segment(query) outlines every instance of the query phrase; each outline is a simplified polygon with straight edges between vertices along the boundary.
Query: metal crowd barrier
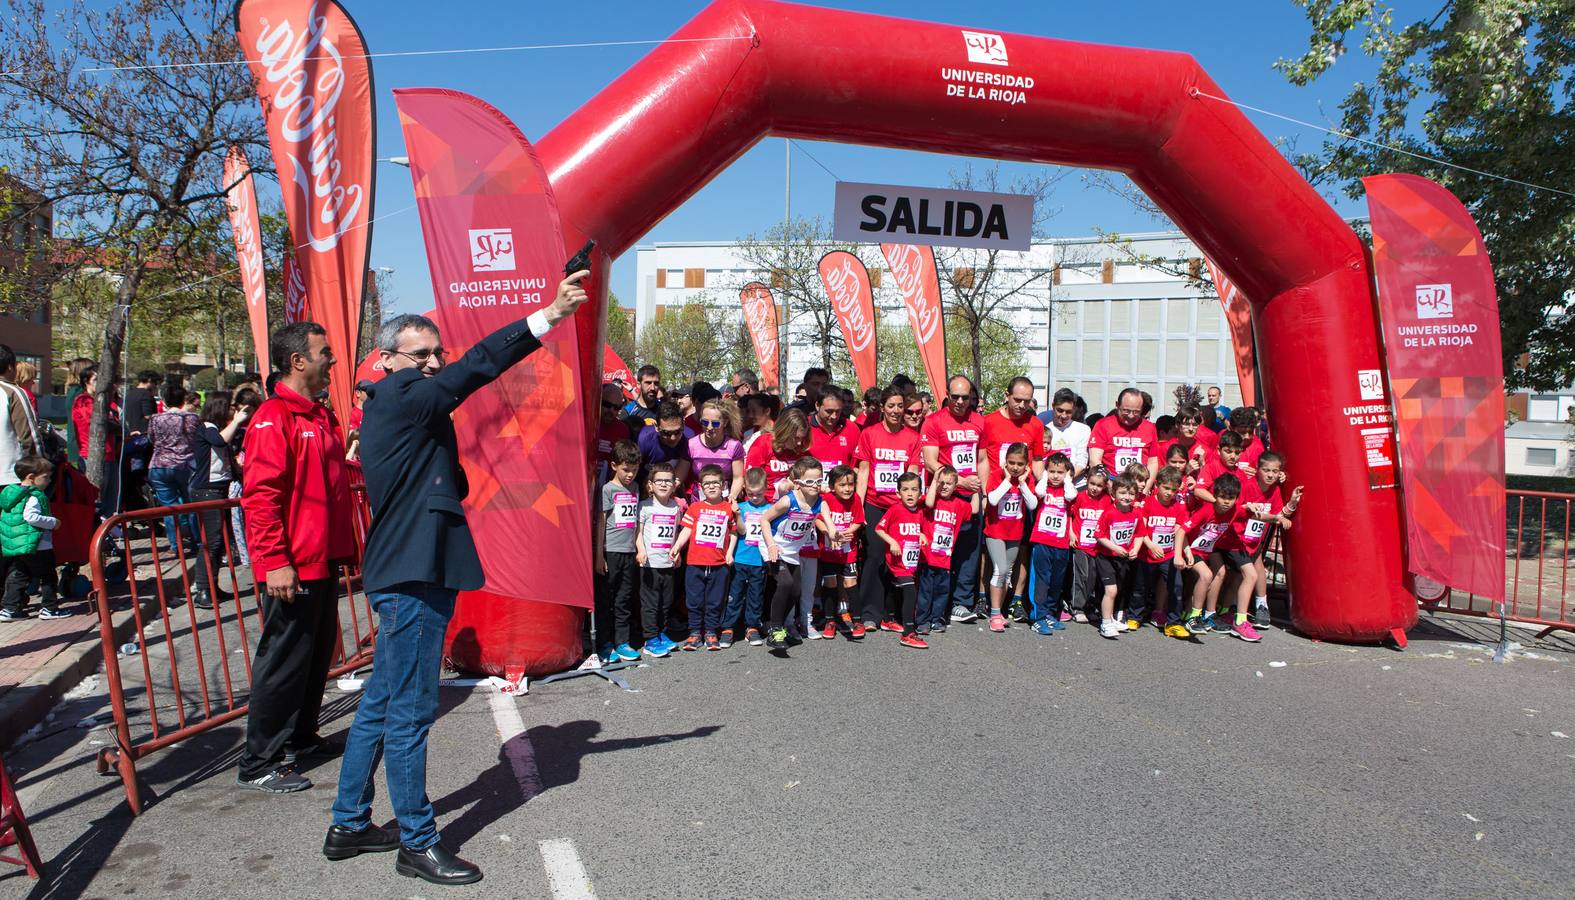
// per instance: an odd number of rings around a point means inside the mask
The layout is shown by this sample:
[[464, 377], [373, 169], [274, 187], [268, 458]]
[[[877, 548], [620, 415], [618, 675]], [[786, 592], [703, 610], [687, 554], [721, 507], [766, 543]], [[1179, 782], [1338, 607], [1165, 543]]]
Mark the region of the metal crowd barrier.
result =
[[[99, 750], [97, 766], [101, 775], [114, 768], [121, 777], [132, 814], [141, 814], [142, 806], [136, 774], [137, 762], [150, 754], [247, 715], [253, 654], [262, 631], [261, 587], [253, 582], [248, 567], [238, 565], [230, 512], [240, 504], [237, 499], [222, 499], [122, 513], [105, 521], [95, 533], [91, 557], [93, 592], [89, 600], [98, 612], [106, 678], [114, 720], [114, 746]], [[363, 488], [353, 486], [356, 564], [342, 568], [335, 654], [330, 679], [369, 664], [375, 640], [376, 620], [361, 588], [358, 566], [369, 517]], [[206, 546], [209, 533], [200, 513], [220, 510], [224, 533], [218, 559], [208, 567], [205, 584], [193, 585], [195, 557]], [[180, 540], [156, 537], [156, 524], [168, 516], [189, 520], [198, 535], [198, 550], [189, 553]], [[122, 645], [115, 634], [113, 612], [128, 605], [136, 628], [136, 636]], [[192, 603], [194, 587], [207, 590], [213, 608], [203, 610]]]
[[[1505, 619], [1544, 627], [1537, 637], [1543, 637], [1555, 630], [1575, 630], [1575, 601], [1570, 594], [1570, 571], [1575, 562], [1571, 540], [1572, 505], [1575, 501], [1575, 494], [1516, 490], [1507, 490], [1506, 521], [1507, 553]], [[1438, 600], [1423, 604], [1424, 609], [1495, 618], [1499, 615], [1498, 604], [1493, 600], [1449, 588]]]

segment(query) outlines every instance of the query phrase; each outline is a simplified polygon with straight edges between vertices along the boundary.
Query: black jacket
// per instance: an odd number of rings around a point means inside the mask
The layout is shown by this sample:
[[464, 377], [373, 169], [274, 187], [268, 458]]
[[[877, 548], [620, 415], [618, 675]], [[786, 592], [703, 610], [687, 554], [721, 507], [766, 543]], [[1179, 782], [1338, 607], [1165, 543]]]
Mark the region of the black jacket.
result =
[[402, 583], [415, 582], [458, 590], [479, 589], [486, 581], [460, 501], [468, 494], [468, 482], [458, 459], [457, 440], [450, 414], [468, 397], [541, 346], [523, 318], [491, 334], [433, 377], [425, 377], [415, 368], [396, 371], [369, 387], [363, 410], [360, 457], [372, 513], [362, 568], [366, 591], [383, 590]]

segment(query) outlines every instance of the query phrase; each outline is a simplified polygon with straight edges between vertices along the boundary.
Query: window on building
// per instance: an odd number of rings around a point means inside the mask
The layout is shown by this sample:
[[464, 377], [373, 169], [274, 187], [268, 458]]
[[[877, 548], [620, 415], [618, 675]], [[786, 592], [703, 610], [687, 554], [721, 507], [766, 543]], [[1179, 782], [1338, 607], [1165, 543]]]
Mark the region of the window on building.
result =
[[1222, 310], [1217, 299], [1213, 298], [1200, 298], [1197, 302], [1195, 333], [1201, 336], [1206, 335], [1223, 335], [1225, 327]]
[[1128, 334], [1132, 329], [1132, 309], [1133, 301], [1127, 300], [1111, 300], [1110, 305], [1110, 333], [1115, 334]]
[[1575, 406], [1575, 395], [1535, 395], [1528, 400], [1527, 420], [1540, 421], [1561, 422], [1565, 420], [1571, 406]]
[[1189, 348], [1187, 339], [1167, 339], [1165, 343], [1165, 373], [1167, 377], [1184, 379], [1190, 372]]
[[687, 289], [693, 289], [704, 288], [706, 284], [706, 271], [702, 268], [687, 268], [683, 270], [684, 286]]
[[1189, 301], [1185, 299], [1170, 299], [1165, 301], [1167, 321], [1166, 330], [1171, 335], [1185, 336], [1191, 333]]
[[1556, 448], [1528, 447], [1526, 451], [1526, 465], [1541, 468], [1553, 468], [1557, 463], [1557, 452]]
[[1161, 320], [1163, 308], [1163, 302], [1156, 299], [1143, 299], [1136, 302], [1137, 319], [1136, 324], [1136, 330], [1141, 333], [1158, 333], [1162, 331], [1162, 325]]
[[1064, 340], [1056, 342], [1056, 354], [1055, 371], [1058, 376], [1074, 375], [1078, 372], [1078, 360], [1079, 344], [1075, 341]]
[[655, 286], [658, 288], [667, 288], [667, 271], [664, 269], [658, 269], [655, 274]]
[[1105, 371], [1105, 344], [1101, 341], [1090, 341], [1082, 343], [1082, 356], [1081, 371], [1085, 373], [1099, 373]]
[[1128, 340], [1111, 340], [1110, 344], [1108, 364], [1108, 375], [1125, 378], [1131, 375], [1133, 371], [1131, 352], [1132, 342]]
[[1201, 377], [1213, 377], [1219, 370], [1219, 353], [1220, 341], [1213, 339], [1197, 339], [1195, 343], [1195, 354], [1194, 375]]

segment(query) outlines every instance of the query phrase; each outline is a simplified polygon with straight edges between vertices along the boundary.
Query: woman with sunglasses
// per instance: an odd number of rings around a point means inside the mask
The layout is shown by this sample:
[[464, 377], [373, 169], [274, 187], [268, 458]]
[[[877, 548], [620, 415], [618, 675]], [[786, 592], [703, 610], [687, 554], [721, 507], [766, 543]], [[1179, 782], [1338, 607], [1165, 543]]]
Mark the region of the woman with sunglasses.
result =
[[[887, 511], [898, 502], [898, 484], [902, 473], [918, 469], [917, 449], [919, 444], [919, 429], [905, 425], [906, 410], [914, 406], [922, 416], [922, 401], [894, 385], [880, 392], [876, 406], [881, 415], [880, 421], [862, 432], [855, 453], [857, 472], [857, 495], [864, 506], [866, 532], [872, 533]], [[867, 553], [860, 573], [863, 624], [866, 630], [891, 624], [902, 630], [897, 620], [890, 572], [884, 560], [885, 553]]]
[[[723, 498], [736, 502], [742, 491], [745, 466], [743, 444], [739, 438], [740, 420], [737, 405], [716, 397], [703, 402], [699, 408], [698, 422], [699, 432], [689, 440], [689, 454], [694, 472], [700, 472], [708, 465], [716, 465], [723, 471]], [[690, 500], [699, 500], [701, 495], [699, 481], [696, 477], [690, 488]]]

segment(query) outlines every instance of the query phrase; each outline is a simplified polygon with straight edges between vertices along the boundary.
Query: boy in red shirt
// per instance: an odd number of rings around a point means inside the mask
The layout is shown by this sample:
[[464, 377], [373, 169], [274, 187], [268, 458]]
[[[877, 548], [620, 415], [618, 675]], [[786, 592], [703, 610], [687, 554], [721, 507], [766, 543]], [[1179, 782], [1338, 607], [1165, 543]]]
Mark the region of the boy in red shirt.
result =
[[1137, 534], [1141, 514], [1135, 505], [1139, 491], [1136, 480], [1123, 474], [1111, 482], [1111, 505], [1102, 511], [1096, 525], [1098, 576], [1103, 585], [1100, 631], [1102, 637], [1113, 639], [1130, 628], [1123, 615], [1118, 615], [1118, 599], [1124, 604], [1131, 601], [1135, 572], [1132, 564], [1139, 552]]
[[[1290, 527], [1290, 517], [1299, 505], [1303, 487], [1297, 486], [1288, 502], [1282, 500], [1279, 484], [1284, 480], [1282, 454], [1265, 450], [1258, 461], [1256, 478], [1243, 480], [1236, 514], [1231, 523], [1231, 529], [1219, 541], [1216, 550], [1239, 575], [1236, 620], [1231, 632], [1249, 642], [1257, 641], [1256, 626], [1266, 625], [1269, 617], [1267, 599], [1262, 585], [1267, 585], [1262, 559], [1271, 526]], [[1256, 588], [1259, 623], [1250, 622], [1247, 610]], [[1217, 595], [1222, 589], [1222, 584], [1213, 584], [1210, 592]]]
[[1236, 465], [1244, 480], [1256, 477], [1256, 467], [1258, 460], [1266, 449], [1255, 433], [1259, 420], [1257, 410], [1252, 407], [1243, 406], [1232, 410], [1229, 418], [1230, 430], [1240, 436], [1243, 442], [1242, 450]]
[[1108, 493], [1110, 478], [1102, 468], [1088, 473], [1084, 490], [1071, 505], [1073, 533], [1072, 538], [1072, 597], [1071, 602], [1076, 622], [1088, 623], [1098, 581], [1095, 560], [1098, 543], [1096, 534], [1099, 518], [1112, 501]]
[[[1231, 431], [1221, 433], [1215, 455], [1205, 463], [1193, 487], [1193, 495], [1201, 506], [1214, 502], [1212, 486], [1216, 479], [1225, 474], [1240, 476], [1236, 466], [1244, 444], [1243, 438]], [[1241, 481], [1238, 476], [1238, 488]]]
[[1175, 469], [1167, 466], [1157, 475], [1154, 493], [1142, 503], [1139, 536], [1143, 548], [1136, 561], [1137, 570], [1134, 609], [1130, 611], [1128, 626], [1135, 629], [1140, 625], [1146, 612], [1155, 628], [1167, 629], [1171, 600], [1170, 593], [1177, 526], [1188, 514], [1178, 496], [1183, 476]]
[[675, 556], [689, 546], [685, 582], [690, 634], [681, 646], [684, 651], [698, 650], [703, 642], [708, 651], [720, 650], [719, 637], [729, 569], [735, 540], [735, 512], [732, 504], [722, 498], [724, 474], [720, 467], [713, 464], [702, 467], [699, 477], [702, 498], [691, 504], [683, 515], [680, 532], [671, 552]]
[[991, 632], [1003, 633], [1007, 626], [1003, 610], [1006, 591], [1011, 585], [1025, 529], [1025, 520], [1037, 506], [1038, 499], [1032, 488], [1033, 480], [1027, 444], [1019, 442], [1006, 447], [1001, 470], [991, 470], [988, 485], [984, 533], [993, 568], [989, 589], [990, 614], [989, 625]]
[[875, 528], [875, 534], [882, 542], [886, 551], [885, 563], [892, 576], [893, 584], [901, 594], [900, 610], [902, 633], [898, 643], [911, 648], [924, 649], [929, 646], [921, 635], [930, 632], [930, 621], [918, 615], [915, 576], [921, 564], [924, 533], [927, 518], [925, 510], [920, 504], [921, 480], [917, 473], [905, 472], [898, 477], [898, 502], [888, 509]]
[[927, 622], [929, 632], [942, 633], [947, 629], [947, 605], [952, 593], [952, 559], [959, 533], [979, 510], [977, 494], [966, 498], [958, 494], [958, 472], [948, 464], [937, 468], [926, 498], [927, 513], [923, 530], [922, 551], [923, 567], [920, 572], [919, 597], [920, 622]]
[[1036, 488], [1041, 501], [1030, 538], [1031, 562], [1034, 573], [1034, 592], [1031, 600], [1034, 628], [1041, 636], [1066, 627], [1060, 619], [1060, 596], [1071, 562], [1072, 512], [1068, 495], [1075, 498], [1075, 490], [1071, 484], [1072, 461], [1064, 454], [1057, 452], [1045, 459], [1044, 472]]
[[[826, 526], [826, 540], [818, 552], [818, 570], [824, 587], [826, 599], [835, 605], [825, 619], [822, 636], [828, 639], [835, 637], [839, 625], [850, 638], [862, 639], [867, 631], [862, 621], [852, 615], [849, 594], [858, 584], [858, 538], [865, 522], [863, 506], [856, 497], [857, 473], [848, 465], [838, 465], [831, 469], [829, 476], [830, 492], [823, 496], [822, 517]], [[899, 626], [885, 630], [902, 630]]]
[[1220, 540], [1229, 530], [1236, 513], [1236, 506], [1241, 490], [1240, 480], [1233, 474], [1225, 473], [1216, 478], [1210, 486], [1211, 501], [1202, 505], [1179, 524], [1176, 538], [1179, 558], [1186, 571], [1195, 576], [1191, 602], [1183, 623], [1189, 634], [1196, 635], [1225, 629], [1217, 627], [1215, 617], [1216, 594], [1211, 595], [1210, 588], [1219, 568], [1209, 562]]

